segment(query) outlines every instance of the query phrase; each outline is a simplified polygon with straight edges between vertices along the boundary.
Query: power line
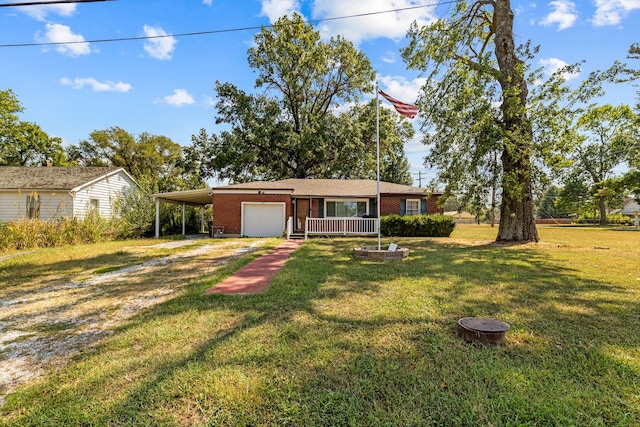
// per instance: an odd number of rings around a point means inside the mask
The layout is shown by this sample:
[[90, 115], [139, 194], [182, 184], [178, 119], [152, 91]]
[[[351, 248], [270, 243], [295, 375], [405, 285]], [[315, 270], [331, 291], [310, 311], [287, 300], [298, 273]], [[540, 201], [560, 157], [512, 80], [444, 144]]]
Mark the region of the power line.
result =
[[[79, 41], [53, 42], [20, 43], [12, 44], [0, 44], [0, 48], [21, 47], [48, 46], [93, 43], [102, 43], [167, 38], [173, 38], [236, 32], [254, 30], [259, 30], [263, 28], [275, 28], [279, 26], [278, 24], [244, 27], [239, 27], [227, 29], [202, 31], [148, 36], [126, 37], [120, 38], [98, 39]], [[306, 21], [307, 24], [314, 24], [331, 21], [356, 18], [411, 10], [457, 3], [458, 0], [450, 0], [448, 1], [442, 1], [428, 5], [413, 6], [409, 7], [393, 9], [383, 11], [371, 12], [334, 17]], [[87, 1], [115, 1], [113, 0], [84, 0]], [[48, 4], [53, 2], [45, 2]]]
[[12, 7], [35, 6], [41, 5], [62, 4], [67, 4], [90, 3], [95, 2], [118, 1], [116, 0], [53, 0], [49, 1], [32, 1], [28, 2], [8, 3], [4, 3], [0, 4], [0, 7]]

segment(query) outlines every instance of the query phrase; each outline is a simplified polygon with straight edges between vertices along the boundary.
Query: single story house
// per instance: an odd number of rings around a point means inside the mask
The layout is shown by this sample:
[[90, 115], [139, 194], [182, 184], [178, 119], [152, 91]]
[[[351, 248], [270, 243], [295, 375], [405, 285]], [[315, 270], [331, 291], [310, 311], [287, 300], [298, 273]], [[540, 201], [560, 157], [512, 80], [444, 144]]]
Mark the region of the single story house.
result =
[[626, 198], [625, 201], [623, 209], [619, 212], [623, 215], [630, 216], [634, 216], [634, 213], [639, 212], [640, 212], [640, 203], [636, 202], [634, 198]]
[[[361, 234], [377, 234], [377, 180], [327, 179], [286, 179], [272, 182], [258, 181], [214, 187], [209, 189], [189, 190], [151, 195], [156, 200], [156, 238], [160, 235], [159, 213], [160, 203], [171, 203], [185, 206], [201, 206], [212, 205], [212, 221], [216, 234], [221, 233], [227, 236], [265, 237], [307, 233], [328, 235]], [[407, 215], [444, 213], [437, 205], [441, 192], [431, 192], [421, 188], [380, 181], [380, 216], [394, 214]]]
[[453, 216], [457, 224], [472, 224], [476, 223], [476, 216], [466, 211], [460, 211], [462, 212], [454, 211], [448, 211], [443, 213], [444, 215]]
[[[306, 233], [311, 224], [307, 219], [358, 218], [364, 219], [377, 217], [377, 184], [376, 180], [338, 179], [288, 179], [272, 182], [259, 181], [212, 188], [213, 224], [224, 228], [224, 234], [251, 237], [281, 236], [288, 227], [292, 233]], [[426, 189], [380, 181], [380, 216], [392, 214], [406, 215], [442, 213], [442, 209], [437, 207], [437, 202], [442, 193], [428, 193]], [[326, 228], [328, 234], [349, 234], [348, 230], [334, 230]], [[323, 227], [322, 221], [317, 221], [315, 225], [317, 234], [322, 234], [316, 227]], [[330, 224], [324, 220], [324, 226]], [[290, 217], [291, 224], [287, 224]]]
[[0, 167], [0, 223], [27, 218], [52, 219], [64, 217], [84, 218], [90, 211], [97, 211], [103, 218], [110, 218], [113, 214], [114, 204], [119, 195], [139, 188], [134, 180], [123, 168], [107, 167], [54, 167], [50, 166], [34, 167]]

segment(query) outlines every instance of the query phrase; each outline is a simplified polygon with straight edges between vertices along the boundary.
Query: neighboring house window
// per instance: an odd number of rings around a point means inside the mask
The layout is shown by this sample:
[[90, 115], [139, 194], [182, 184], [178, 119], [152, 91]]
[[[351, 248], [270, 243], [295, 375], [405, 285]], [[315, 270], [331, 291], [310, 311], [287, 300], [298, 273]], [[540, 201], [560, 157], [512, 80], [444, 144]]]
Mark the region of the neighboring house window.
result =
[[32, 219], [38, 219], [40, 216], [40, 198], [38, 194], [34, 193], [27, 196], [27, 205], [26, 203], [27, 211], [27, 218]]
[[99, 199], [90, 199], [90, 209], [94, 211], [99, 212]]
[[367, 214], [367, 201], [352, 200], [346, 200], [344, 201], [326, 201], [326, 217], [361, 217]]
[[420, 200], [418, 199], [407, 199], [406, 202], [406, 215], [418, 215], [421, 213], [420, 208]]

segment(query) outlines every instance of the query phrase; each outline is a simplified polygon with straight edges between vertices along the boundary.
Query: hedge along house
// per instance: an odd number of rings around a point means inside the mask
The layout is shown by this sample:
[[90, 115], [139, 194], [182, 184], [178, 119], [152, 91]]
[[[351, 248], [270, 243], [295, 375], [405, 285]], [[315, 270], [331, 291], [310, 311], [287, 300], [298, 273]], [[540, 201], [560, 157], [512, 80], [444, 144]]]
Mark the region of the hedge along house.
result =
[[[258, 181], [212, 188], [213, 225], [224, 229], [224, 235], [235, 236], [260, 237], [290, 235], [296, 233], [327, 235], [377, 234], [377, 184], [375, 180], [303, 179], [287, 179], [273, 182]], [[442, 213], [442, 209], [436, 207], [441, 192], [429, 192], [425, 189], [380, 181], [380, 216], [392, 214], [407, 215]]]
[[138, 187], [133, 178], [122, 168], [106, 167], [58, 167], [44, 166], [42, 167], [0, 167], [0, 222], [6, 222], [28, 218], [47, 220], [65, 217], [84, 218], [89, 212], [94, 211], [104, 218], [113, 217], [115, 201], [124, 193], [137, 190]]

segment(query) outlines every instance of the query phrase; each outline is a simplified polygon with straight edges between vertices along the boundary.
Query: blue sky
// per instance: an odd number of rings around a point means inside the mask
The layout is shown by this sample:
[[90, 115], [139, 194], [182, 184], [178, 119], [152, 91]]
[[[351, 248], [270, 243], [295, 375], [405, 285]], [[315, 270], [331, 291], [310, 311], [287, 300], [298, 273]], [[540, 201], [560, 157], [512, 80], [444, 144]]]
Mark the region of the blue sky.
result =
[[[76, 144], [94, 130], [118, 125], [133, 134], [144, 132], [167, 136], [182, 145], [189, 145], [193, 134], [204, 128], [211, 134], [219, 131], [215, 124], [214, 81], [230, 82], [247, 91], [252, 92], [256, 75], [247, 66], [246, 53], [259, 29], [255, 29], [182, 37], [100, 43], [93, 40], [237, 29], [271, 24], [281, 16], [296, 11], [313, 20], [400, 9], [420, 5], [433, 5], [439, 1], [424, 0], [118, 0], [111, 2], [0, 8], [0, 45], [68, 41], [85, 42], [71, 45], [12, 47], [0, 47], [0, 89], [13, 89], [26, 110], [21, 119], [38, 123], [49, 135], [61, 137], [65, 144]], [[640, 40], [640, 0], [557, 0], [551, 1], [511, 0], [516, 15], [514, 27], [519, 43], [530, 39], [542, 48], [533, 64], [551, 71], [565, 64], [586, 60], [581, 74], [569, 77], [577, 83], [592, 70], [608, 68], [615, 60], [625, 61], [629, 45]], [[321, 22], [315, 25], [324, 37], [341, 34], [366, 53], [377, 72], [381, 89], [404, 102], [414, 102], [424, 81], [415, 71], [407, 71], [398, 50], [405, 45], [405, 32], [413, 20], [424, 23], [446, 14], [449, 4], [362, 17]], [[405, 147], [417, 181], [418, 170], [430, 178], [434, 173], [422, 165], [427, 148], [421, 144], [419, 135]], [[635, 105], [636, 90], [628, 86], [608, 87], [604, 102]], [[0, 4], [14, 3], [18, 0], [0, 0]]]

